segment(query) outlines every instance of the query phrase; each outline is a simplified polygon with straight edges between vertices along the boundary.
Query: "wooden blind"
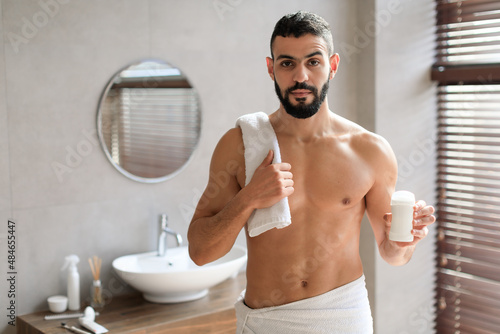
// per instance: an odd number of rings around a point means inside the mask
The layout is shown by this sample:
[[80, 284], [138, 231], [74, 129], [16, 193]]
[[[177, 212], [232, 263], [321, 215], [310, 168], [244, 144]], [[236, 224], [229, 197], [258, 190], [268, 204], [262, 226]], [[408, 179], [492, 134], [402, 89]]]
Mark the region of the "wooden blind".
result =
[[470, 334], [500, 334], [500, 0], [437, 0], [437, 45], [436, 60], [432, 73], [433, 79], [438, 81], [438, 205], [438, 257], [437, 298], [438, 312], [436, 324], [437, 333]]
[[472, 83], [485, 84], [500, 80], [499, 64], [500, 60], [500, 1], [496, 0], [437, 0], [437, 49], [436, 60], [432, 76], [441, 83], [455, 84], [460, 83]]

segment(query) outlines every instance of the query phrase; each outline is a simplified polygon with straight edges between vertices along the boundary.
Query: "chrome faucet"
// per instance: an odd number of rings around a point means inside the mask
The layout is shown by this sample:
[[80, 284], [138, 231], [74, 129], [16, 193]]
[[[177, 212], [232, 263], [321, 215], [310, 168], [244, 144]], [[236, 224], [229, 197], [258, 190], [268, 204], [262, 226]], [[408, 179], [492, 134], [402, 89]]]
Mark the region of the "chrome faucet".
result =
[[179, 247], [181, 246], [183, 241], [181, 235], [178, 233], [170, 229], [167, 225], [168, 218], [166, 214], [161, 214], [160, 217], [160, 224], [158, 244], [158, 256], [164, 256], [166, 255], [167, 245], [166, 239], [168, 234], [172, 235], [176, 237], [177, 245]]

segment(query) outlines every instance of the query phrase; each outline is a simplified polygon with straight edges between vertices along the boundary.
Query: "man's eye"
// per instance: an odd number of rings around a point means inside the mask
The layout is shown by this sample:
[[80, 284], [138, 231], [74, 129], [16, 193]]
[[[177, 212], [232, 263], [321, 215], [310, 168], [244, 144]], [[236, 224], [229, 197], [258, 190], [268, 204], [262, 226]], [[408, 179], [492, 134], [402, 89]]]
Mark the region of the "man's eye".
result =
[[321, 63], [317, 60], [312, 60], [308, 63], [310, 63], [310, 65], [315, 66], [319, 65]]
[[289, 67], [293, 65], [294, 64], [290, 61], [285, 61], [281, 63], [281, 66], [284, 67]]

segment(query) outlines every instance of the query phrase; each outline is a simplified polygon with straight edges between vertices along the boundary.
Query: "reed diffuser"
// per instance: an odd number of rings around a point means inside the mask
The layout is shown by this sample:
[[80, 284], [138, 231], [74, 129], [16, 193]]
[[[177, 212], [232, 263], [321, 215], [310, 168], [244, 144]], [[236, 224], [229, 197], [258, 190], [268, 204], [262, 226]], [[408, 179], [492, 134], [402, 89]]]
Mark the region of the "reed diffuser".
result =
[[93, 259], [88, 259], [89, 264], [92, 272], [93, 278], [93, 282], [91, 287], [90, 296], [91, 300], [90, 305], [95, 309], [102, 309], [104, 306], [104, 301], [102, 292], [102, 288], [100, 278], [100, 272], [102, 261], [103, 260], [94, 255]]

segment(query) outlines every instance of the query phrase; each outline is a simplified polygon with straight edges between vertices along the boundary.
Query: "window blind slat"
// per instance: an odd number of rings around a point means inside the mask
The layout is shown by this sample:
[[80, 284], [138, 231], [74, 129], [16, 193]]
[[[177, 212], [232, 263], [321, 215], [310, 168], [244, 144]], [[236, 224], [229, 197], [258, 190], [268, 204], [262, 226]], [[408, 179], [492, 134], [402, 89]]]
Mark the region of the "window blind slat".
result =
[[[441, 201], [443, 202], [447, 200], [462, 200], [467, 201], [470, 203], [476, 203], [480, 205], [489, 205], [493, 206], [500, 207], [500, 200], [490, 196], [486, 196], [471, 192], [466, 192], [466, 193], [449, 188], [440, 193], [442, 194]], [[497, 223], [500, 224], [500, 222]]]
[[458, 23], [471, 21], [475, 22], [499, 17], [500, 4], [495, 0], [470, 0], [468, 1], [437, 1], [437, 25]]
[[[458, 320], [462, 323], [465, 322], [470, 323], [474, 323], [474, 328], [480, 327], [483, 330], [494, 331], [496, 327], [500, 325], [498, 317], [491, 315], [494, 310], [493, 309], [481, 304], [474, 304], [468, 305], [461, 302], [460, 305], [453, 308], [449, 308], [442, 313], [442, 316], [447, 318], [451, 321]], [[454, 310], [454, 309], [459, 309], [459, 318]], [[470, 333], [478, 333], [474, 331]], [[462, 330], [464, 328], [459, 328]]]
[[[493, 298], [500, 299], [500, 284], [498, 281], [489, 279], [475, 275], [461, 272], [460, 271], [440, 268], [437, 275], [441, 278], [440, 284], [445, 284], [466, 290], [476, 294], [478, 297], [482, 296], [486, 299]], [[456, 283], [460, 281], [460, 285]]]
[[490, 237], [498, 242], [498, 232], [492, 232], [499, 229], [494, 226], [495, 222], [487, 221], [482, 221], [479, 219], [472, 219], [469, 217], [464, 217], [458, 214], [458, 216], [452, 212], [447, 212], [442, 218], [442, 223], [440, 224], [441, 232], [446, 233], [446, 231], [451, 231], [460, 232], [462, 231], [469, 232], [472, 234], [476, 234], [481, 235], [481, 232], [488, 237]]
[[439, 234], [438, 238], [442, 241], [446, 241], [447, 242], [439, 242], [438, 245], [439, 252], [458, 255], [473, 259], [477, 259], [486, 262], [491, 262], [496, 263], [500, 265], [500, 249], [497, 247], [485, 245], [476, 245], [468, 241], [464, 241], [452, 238], [447, 241], [445, 237], [440, 227], [439, 229]]
[[482, 205], [477, 202], [475, 203], [471, 201], [461, 200], [457, 201], [452, 199], [447, 198], [440, 203], [445, 207], [454, 210], [460, 210], [460, 212], [474, 214], [478, 217], [482, 215], [482, 216], [489, 217], [494, 219], [498, 218], [498, 221], [500, 221], [500, 208], [492, 205]]
[[491, 280], [495, 280], [500, 274], [500, 268], [493, 263], [487, 262], [482, 262], [475, 260], [469, 259], [461, 256], [457, 256], [450, 254], [445, 254], [440, 260], [442, 264], [442, 268], [453, 270], [458, 267], [459, 272], [470, 274], [480, 271], [482, 273], [483, 277]]
[[444, 333], [449, 333], [456, 334], [460, 333], [469, 334], [497, 334], [496, 329], [498, 325], [496, 322], [497, 318], [493, 316], [489, 316], [493, 310], [489, 309], [481, 308], [477, 311], [472, 307], [464, 307], [468, 305], [465, 305], [461, 307], [458, 306], [454, 309], [461, 309], [459, 316], [455, 313], [457, 312], [445, 311], [441, 314], [441, 319], [438, 323], [441, 325], [448, 327], [453, 327], [448, 329], [449, 331], [439, 329], [439, 334]]
[[442, 210], [443, 215], [449, 214], [453, 214], [460, 213], [460, 215], [466, 218], [474, 219], [478, 219], [482, 221], [491, 222], [497, 222], [498, 218], [495, 214], [491, 213], [482, 213], [479, 211], [475, 211], [469, 210], [462, 208], [452, 207], [445, 204], [440, 203], [438, 207]]

